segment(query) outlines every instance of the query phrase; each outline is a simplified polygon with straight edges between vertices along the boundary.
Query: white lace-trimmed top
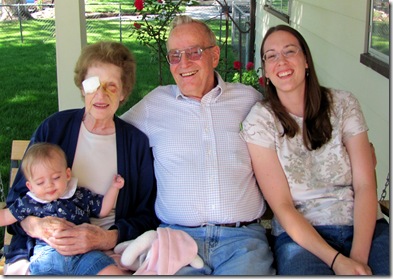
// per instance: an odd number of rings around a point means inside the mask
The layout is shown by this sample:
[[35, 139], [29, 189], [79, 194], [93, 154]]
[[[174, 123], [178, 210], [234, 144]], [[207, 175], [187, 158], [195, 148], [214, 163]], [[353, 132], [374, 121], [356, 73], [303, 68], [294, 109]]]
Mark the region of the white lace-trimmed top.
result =
[[[332, 139], [318, 150], [310, 151], [303, 144], [302, 134], [298, 133], [294, 138], [282, 137], [283, 127], [271, 110], [260, 103], [255, 104], [244, 121], [241, 135], [245, 141], [265, 147], [275, 149], [288, 181], [291, 193], [296, 207], [312, 225], [353, 225], [353, 203], [354, 195], [352, 183], [351, 164], [344, 143], [348, 138], [368, 130], [359, 102], [350, 92], [336, 90], [332, 90], [333, 98], [333, 112], [331, 116], [331, 122], [333, 126]], [[284, 231], [275, 218], [273, 224], [273, 234], [278, 235]], [[292, 115], [302, 130], [303, 124], [303, 118]]]

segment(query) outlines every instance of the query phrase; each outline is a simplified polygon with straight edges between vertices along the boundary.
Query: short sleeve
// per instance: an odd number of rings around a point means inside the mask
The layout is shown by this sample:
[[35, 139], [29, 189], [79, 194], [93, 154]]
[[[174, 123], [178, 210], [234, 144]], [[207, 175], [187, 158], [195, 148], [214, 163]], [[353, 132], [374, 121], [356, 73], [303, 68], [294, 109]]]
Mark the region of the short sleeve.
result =
[[242, 123], [240, 135], [246, 142], [255, 144], [266, 148], [275, 149], [276, 144], [275, 143], [276, 136], [279, 132], [276, 127], [276, 122], [274, 117], [272, 113], [267, 108], [267, 107], [258, 102], [252, 108], [246, 118]]
[[343, 136], [343, 140], [344, 142], [349, 138], [365, 131], [368, 131], [368, 127], [365, 120], [359, 101], [357, 99], [352, 93], [343, 91], [338, 91], [336, 95], [337, 101], [341, 103], [341, 110], [343, 122], [342, 130]]
[[99, 194], [95, 193], [94, 193], [86, 188], [82, 187], [78, 188], [75, 194], [76, 197], [80, 200], [87, 205], [87, 213], [88, 211], [90, 217], [97, 217], [98, 219], [101, 210], [103, 198], [103, 196]]
[[19, 222], [24, 220], [27, 216], [32, 215], [31, 210], [32, 212], [32, 208], [36, 202], [28, 197], [29, 196], [23, 196], [25, 197], [20, 197], [15, 200], [14, 203], [9, 206], [9, 209], [11, 213]]

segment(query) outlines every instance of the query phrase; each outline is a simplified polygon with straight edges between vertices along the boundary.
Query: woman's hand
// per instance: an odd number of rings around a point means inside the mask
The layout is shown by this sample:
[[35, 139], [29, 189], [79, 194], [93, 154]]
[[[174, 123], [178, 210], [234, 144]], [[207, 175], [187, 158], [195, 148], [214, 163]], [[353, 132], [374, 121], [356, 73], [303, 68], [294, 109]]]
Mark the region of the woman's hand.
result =
[[372, 272], [369, 266], [358, 262], [350, 258], [346, 257], [341, 254], [339, 254], [333, 266], [333, 271], [334, 271], [336, 275], [372, 275]]
[[53, 233], [51, 237], [48, 238], [47, 243], [61, 254], [67, 256], [85, 253], [94, 250], [109, 250], [114, 248], [117, 243], [118, 234], [118, 230], [106, 230], [99, 227], [95, 225], [85, 223], [80, 225], [68, 228], [64, 230], [58, 230]]
[[61, 218], [48, 216], [41, 218], [33, 216], [29, 216], [20, 222], [22, 227], [29, 236], [47, 241], [47, 239], [53, 235], [56, 231], [60, 231], [64, 230], [69, 229], [75, 226], [74, 224], [66, 220]]

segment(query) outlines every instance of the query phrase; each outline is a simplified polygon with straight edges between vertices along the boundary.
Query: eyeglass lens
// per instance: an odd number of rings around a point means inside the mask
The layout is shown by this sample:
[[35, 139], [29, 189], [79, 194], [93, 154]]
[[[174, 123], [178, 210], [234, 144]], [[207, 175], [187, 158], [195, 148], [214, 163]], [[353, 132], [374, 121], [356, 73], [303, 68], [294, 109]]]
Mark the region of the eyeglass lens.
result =
[[185, 53], [188, 60], [196, 61], [201, 59], [203, 51], [211, 48], [215, 46], [210, 46], [205, 48], [197, 47], [192, 47], [182, 50], [173, 50], [169, 52], [168, 53], [166, 57], [169, 64], [178, 64], [181, 60], [182, 54]]
[[185, 53], [187, 58], [187, 59], [195, 61], [200, 59], [203, 51], [200, 47], [193, 47], [183, 50], [175, 50], [168, 53], [167, 56], [168, 62], [171, 64], [176, 64], [180, 62], [181, 60], [182, 54]]
[[281, 50], [281, 52], [270, 50], [264, 53], [263, 58], [264, 61], [269, 62], [274, 62], [278, 60], [281, 54], [285, 57], [288, 58], [290, 58], [298, 54], [300, 48], [294, 45], [289, 45]]

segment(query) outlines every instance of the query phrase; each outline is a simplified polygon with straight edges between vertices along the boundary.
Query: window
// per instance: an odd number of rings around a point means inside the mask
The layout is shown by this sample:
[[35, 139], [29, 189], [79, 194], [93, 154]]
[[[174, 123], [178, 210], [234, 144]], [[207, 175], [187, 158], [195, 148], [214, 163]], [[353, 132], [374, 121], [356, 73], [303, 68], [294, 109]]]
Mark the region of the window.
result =
[[360, 62], [376, 71], [389, 79], [389, 60], [390, 46], [389, 42], [390, 32], [389, 28], [390, 6], [388, 0], [369, 0], [370, 8], [367, 31], [367, 39], [365, 53], [361, 54]]
[[264, 8], [267, 11], [278, 17], [287, 23], [289, 23], [290, 9], [291, 4], [290, 6], [292, 0], [266, 0], [266, 2]]

